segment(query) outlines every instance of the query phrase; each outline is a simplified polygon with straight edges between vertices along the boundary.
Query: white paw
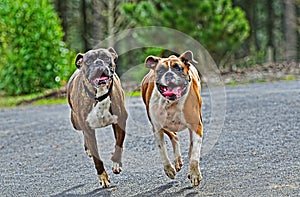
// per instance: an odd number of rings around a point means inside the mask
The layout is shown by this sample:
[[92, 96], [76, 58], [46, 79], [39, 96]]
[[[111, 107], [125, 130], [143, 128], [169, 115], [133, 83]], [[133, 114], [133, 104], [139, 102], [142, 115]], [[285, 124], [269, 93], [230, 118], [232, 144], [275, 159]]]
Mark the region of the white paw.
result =
[[167, 164], [169, 165], [165, 165], [164, 168], [165, 173], [170, 179], [174, 179], [176, 174], [176, 172], [174, 168], [171, 164]]
[[197, 161], [192, 161], [190, 165], [190, 169], [189, 171], [188, 178], [190, 179], [192, 186], [198, 186], [201, 182], [202, 178], [201, 173], [199, 169], [199, 166]]
[[110, 185], [110, 180], [108, 175], [105, 170], [101, 175], [98, 175], [98, 178], [100, 183], [103, 188], [108, 188]]
[[122, 171], [122, 164], [121, 163], [113, 162], [112, 169], [113, 173], [118, 174]]
[[195, 172], [191, 171], [189, 175], [189, 178], [191, 182], [192, 186], [197, 186], [201, 183], [202, 177], [200, 172], [198, 171], [199, 172]]
[[177, 172], [180, 171], [183, 165], [181, 156], [179, 156], [179, 158], [178, 156], [176, 160], [175, 158], [175, 168]]

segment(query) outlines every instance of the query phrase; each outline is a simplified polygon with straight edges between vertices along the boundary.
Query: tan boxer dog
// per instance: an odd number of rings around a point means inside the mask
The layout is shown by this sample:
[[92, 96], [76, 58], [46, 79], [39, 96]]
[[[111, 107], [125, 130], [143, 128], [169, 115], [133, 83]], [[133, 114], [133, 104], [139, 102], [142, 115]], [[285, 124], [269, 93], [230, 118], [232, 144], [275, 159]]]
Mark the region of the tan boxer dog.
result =
[[100, 184], [104, 187], [109, 187], [110, 181], [109, 177], [99, 156], [95, 133], [95, 129], [104, 127], [108, 125], [112, 125], [116, 141], [115, 147], [115, 151], [112, 156], [113, 165], [112, 169], [114, 173], [119, 174], [121, 171], [122, 164], [121, 162], [127, 115], [124, 102], [124, 95], [119, 78], [115, 72], [116, 67], [115, 62], [118, 56], [113, 48], [101, 49], [91, 50], [83, 54], [78, 54], [75, 63], [78, 69], [74, 72], [69, 81], [67, 95], [68, 93], [68, 100], [71, 110], [71, 121], [75, 130], [83, 130], [84, 140], [84, 146], [87, 153], [93, 159]]
[[[148, 117], [152, 125], [154, 134], [160, 153], [163, 162], [165, 174], [170, 178], [173, 179], [178, 171], [182, 168], [182, 159], [179, 144], [179, 140], [176, 132], [189, 128], [190, 137], [189, 160], [189, 172], [188, 176], [193, 186], [196, 186], [200, 184], [202, 178], [199, 167], [200, 153], [203, 131], [201, 108], [202, 103], [202, 99], [200, 95], [200, 78], [196, 69], [191, 63], [194, 62], [192, 51], [187, 51], [178, 57], [173, 55], [167, 58], [163, 58], [151, 56], [147, 57], [145, 61], [146, 67], [151, 68], [149, 72], [144, 78], [142, 82], [142, 97], [146, 107]], [[164, 139], [164, 133], [168, 135], [171, 141], [173, 147], [175, 162], [175, 169], [168, 158], [167, 151]]]

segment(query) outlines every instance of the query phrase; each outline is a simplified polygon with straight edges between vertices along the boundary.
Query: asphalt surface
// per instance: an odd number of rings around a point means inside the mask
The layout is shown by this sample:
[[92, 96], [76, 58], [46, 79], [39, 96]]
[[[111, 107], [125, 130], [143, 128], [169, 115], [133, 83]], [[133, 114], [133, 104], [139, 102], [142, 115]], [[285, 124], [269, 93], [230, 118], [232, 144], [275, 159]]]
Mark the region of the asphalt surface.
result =
[[[110, 156], [114, 148], [114, 139], [112, 130], [109, 126], [97, 132], [100, 154], [111, 179], [111, 187], [103, 190], [99, 185], [94, 167], [91, 159], [86, 156], [84, 151], [82, 134], [72, 129], [69, 118], [70, 112], [67, 105], [35, 106], [30, 106], [6, 109], [0, 109], [0, 196], [65, 196], [69, 197], [78, 196], [205, 196], [300, 196], [300, 81], [292, 82], [279, 82], [260, 84], [254, 84], [232, 87], [226, 87], [226, 114], [224, 126], [215, 146], [209, 152], [202, 156], [200, 164], [203, 180], [200, 186], [192, 188], [187, 176], [188, 131], [179, 132], [184, 165], [173, 181], [165, 176], [145, 110], [140, 98], [126, 98], [129, 115], [123, 160], [123, 171], [118, 175], [112, 174]], [[204, 131], [209, 124], [210, 110], [210, 95], [208, 89], [204, 89], [202, 93], [204, 103], [203, 107]], [[172, 144], [167, 140], [168, 148]]]

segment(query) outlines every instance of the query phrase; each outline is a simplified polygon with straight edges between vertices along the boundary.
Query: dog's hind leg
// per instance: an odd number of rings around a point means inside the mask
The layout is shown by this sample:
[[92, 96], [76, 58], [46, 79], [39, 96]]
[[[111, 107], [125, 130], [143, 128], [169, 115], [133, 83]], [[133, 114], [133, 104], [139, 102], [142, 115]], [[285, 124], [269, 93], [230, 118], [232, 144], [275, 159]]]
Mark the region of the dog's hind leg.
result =
[[114, 131], [115, 139], [116, 137], [115, 151], [112, 156], [111, 159], [113, 162], [113, 164], [112, 169], [113, 173], [118, 174], [122, 171], [122, 159], [123, 145], [125, 137], [125, 130], [121, 128], [118, 124], [112, 124], [112, 126]]
[[171, 132], [164, 130], [164, 131], [169, 137], [171, 141], [173, 148], [174, 156], [175, 168], [177, 172], [181, 170], [183, 163], [182, 164], [182, 159], [180, 149], [179, 138], [176, 133], [172, 132]]
[[104, 166], [102, 161], [100, 158], [98, 151], [97, 143], [96, 139], [95, 132], [94, 130], [86, 130], [88, 131], [84, 131], [84, 139], [86, 148], [87, 148], [92, 156], [97, 173], [99, 181], [103, 188], [105, 188], [109, 187], [110, 183], [110, 181], [109, 177], [104, 168]]
[[167, 152], [167, 151], [164, 139], [164, 130], [162, 129], [157, 131], [154, 130], [154, 134], [157, 145], [159, 149], [160, 154], [163, 162], [165, 174], [170, 178], [173, 179], [175, 178], [176, 172], [168, 157]]

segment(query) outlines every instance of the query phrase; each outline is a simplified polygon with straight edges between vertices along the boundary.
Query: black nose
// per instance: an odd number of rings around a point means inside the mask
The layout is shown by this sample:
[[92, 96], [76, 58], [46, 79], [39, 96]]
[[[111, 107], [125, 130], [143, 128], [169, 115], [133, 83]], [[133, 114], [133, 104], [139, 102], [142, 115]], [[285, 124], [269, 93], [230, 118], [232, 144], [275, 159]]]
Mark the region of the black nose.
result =
[[96, 66], [103, 66], [104, 64], [103, 60], [99, 59], [98, 59], [94, 62]]
[[172, 73], [169, 72], [165, 74], [165, 80], [169, 82], [173, 80], [174, 79], [175, 79]]

